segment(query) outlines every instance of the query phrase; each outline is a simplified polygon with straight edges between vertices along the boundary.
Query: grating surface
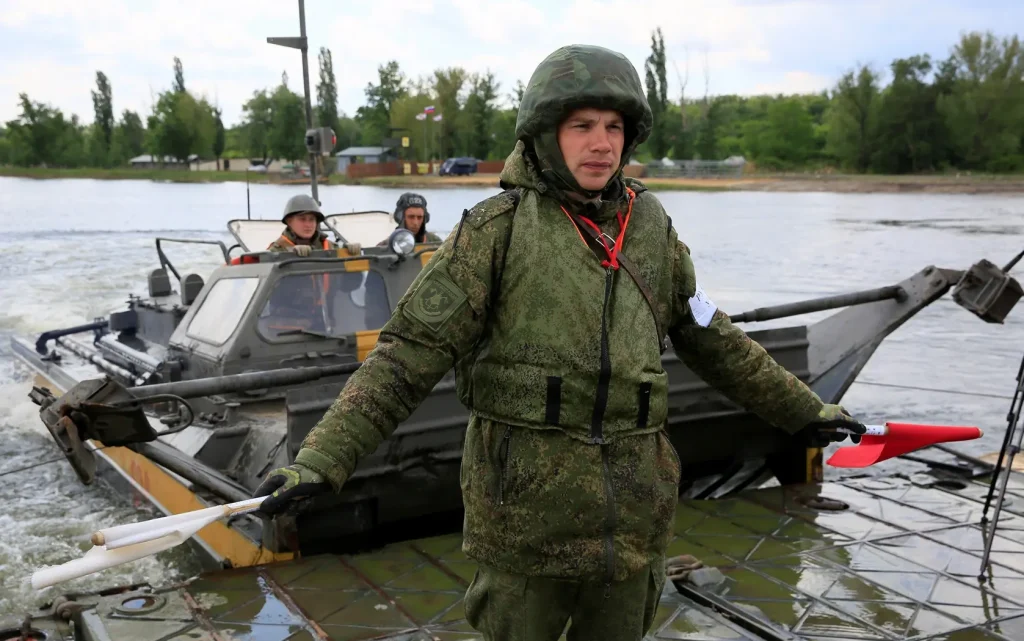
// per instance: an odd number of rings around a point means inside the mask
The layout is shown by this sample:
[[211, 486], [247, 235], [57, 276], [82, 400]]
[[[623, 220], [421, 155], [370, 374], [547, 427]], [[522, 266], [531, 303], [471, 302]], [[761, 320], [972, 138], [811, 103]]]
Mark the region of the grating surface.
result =
[[[981, 480], [935, 486], [933, 477], [914, 479], [857, 479], [821, 485], [755, 490], [727, 500], [682, 502], [678, 508], [669, 555], [691, 554], [722, 571], [725, 581], [707, 589], [667, 584], [649, 639], [684, 639], [692, 641], [817, 640], [1011, 641], [1024, 638], [1024, 483], [1014, 479], [985, 576], [978, 578], [984, 530], [978, 523], [987, 487]], [[83, 622], [145, 641], [241, 639], [272, 641], [386, 639], [411, 641], [479, 639], [465, 620], [462, 599], [476, 567], [462, 552], [459, 535], [401, 542], [365, 555], [312, 557], [271, 565], [205, 574], [185, 586], [160, 592], [166, 604], [136, 615], [115, 608], [126, 596], [105, 597]]]

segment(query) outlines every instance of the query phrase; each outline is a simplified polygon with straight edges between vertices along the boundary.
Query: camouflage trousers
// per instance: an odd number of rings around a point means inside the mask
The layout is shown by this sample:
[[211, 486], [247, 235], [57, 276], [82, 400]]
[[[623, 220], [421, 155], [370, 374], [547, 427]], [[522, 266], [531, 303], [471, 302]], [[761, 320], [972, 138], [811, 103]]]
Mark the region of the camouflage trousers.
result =
[[664, 563], [663, 559], [623, 580], [607, 584], [601, 579], [558, 579], [510, 574], [480, 564], [464, 600], [467, 621], [483, 636], [484, 641], [558, 641], [569, 622], [566, 641], [640, 641], [652, 625], [665, 580]]

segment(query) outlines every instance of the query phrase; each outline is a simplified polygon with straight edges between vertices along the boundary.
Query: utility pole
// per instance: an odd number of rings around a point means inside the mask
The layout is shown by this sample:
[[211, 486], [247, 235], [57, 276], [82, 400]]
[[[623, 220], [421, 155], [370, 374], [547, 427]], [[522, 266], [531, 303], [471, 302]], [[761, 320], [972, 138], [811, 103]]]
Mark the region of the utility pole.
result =
[[[302, 61], [306, 130], [313, 129], [307, 53], [309, 48], [307, 43], [304, 6], [304, 0], [298, 0], [300, 29], [300, 37], [267, 37], [267, 43], [301, 50]], [[319, 204], [316, 168], [317, 154], [311, 151], [309, 157], [312, 196]]]

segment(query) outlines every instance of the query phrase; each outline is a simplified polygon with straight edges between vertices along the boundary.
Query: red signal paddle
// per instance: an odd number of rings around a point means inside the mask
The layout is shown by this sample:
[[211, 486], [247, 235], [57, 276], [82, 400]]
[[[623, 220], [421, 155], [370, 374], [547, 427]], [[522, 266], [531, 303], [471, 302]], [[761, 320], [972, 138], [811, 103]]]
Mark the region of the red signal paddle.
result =
[[869, 425], [859, 444], [855, 446], [839, 448], [826, 462], [833, 467], [856, 468], [866, 467], [899, 455], [939, 443], [979, 439], [983, 434], [982, 430], [974, 426], [951, 426], [887, 422], [883, 425]]

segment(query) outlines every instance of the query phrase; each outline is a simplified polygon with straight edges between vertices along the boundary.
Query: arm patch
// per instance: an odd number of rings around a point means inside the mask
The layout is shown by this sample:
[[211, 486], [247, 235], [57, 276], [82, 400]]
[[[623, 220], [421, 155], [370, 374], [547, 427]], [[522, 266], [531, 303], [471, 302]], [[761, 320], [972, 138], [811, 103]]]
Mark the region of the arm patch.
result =
[[693, 320], [697, 325], [705, 328], [709, 326], [713, 319], [717, 310], [717, 306], [706, 294], [700, 285], [697, 282], [695, 294], [688, 299], [688, 306]]
[[437, 265], [425, 278], [408, 302], [406, 309], [408, 315], [423, 325], [435, 336], [441, 332], [454, 313], [467, 303], [467, 295], [451, 280], [444, 265]]

